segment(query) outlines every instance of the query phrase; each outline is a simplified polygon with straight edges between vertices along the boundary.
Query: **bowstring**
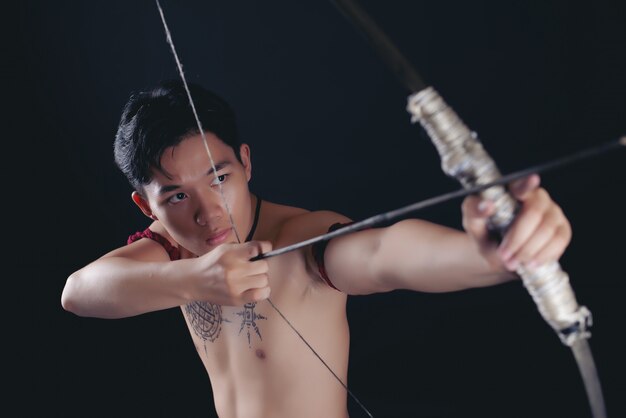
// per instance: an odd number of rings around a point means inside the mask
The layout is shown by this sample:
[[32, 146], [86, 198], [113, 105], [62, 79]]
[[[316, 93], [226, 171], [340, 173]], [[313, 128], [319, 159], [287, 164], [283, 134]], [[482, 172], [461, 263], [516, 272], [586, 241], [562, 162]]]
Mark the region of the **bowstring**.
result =
[[[204, 132], [201, 121], [198, 116], [192, 96], [179, 58], [162, 8], [160, 4], [159, 0], [155, 0], [164, 28], [167, 42], [169, 45], [175, 60], [178, 72], [182, 81], [198, 128], [202, 139], [203, 144], [209, 158], [210, 164], [213, 172], [217, 174], [217, 169]], [[374, 418], [370, 412], [349, 389], [347, 385], [333, 370], [316, 350], [311, 345], [280, 310], [276, 306], [270, 298], [266, 298], [269, 304], [295, 333], [307, 347], [318, 359], [338, 382], [369, 417]], [[224, 195], [222, 182], [218, 182], [218, 187], [222, 201], [228, 214], [229, 221], [234, 232], [238, 243], [242, 243], [235, 225], [229, 205]]]
[[[189, 102], [205, 149], [209, 158], [213, 172], [217, 177], [217, 171], [215, 163], [207, 141], [203, 127], [196, 110], [186, 78], [184, 74], [183, 67], [180, 61], [174, 45], [174, 43], [161, 6], [159, 0], [155, 0], [157, 5], [164, 28], [166, 35], [166, 39], [173, 53], [179, 74], [182, 80], [187, 96]], [[238, 243], [241, 243], [240, 237], [236, 228], [229, 205], [224, 194], [222, 182], [218, 182], [218, 188], [223, 202], [229, 217], [229, 221], [234, 232]]]

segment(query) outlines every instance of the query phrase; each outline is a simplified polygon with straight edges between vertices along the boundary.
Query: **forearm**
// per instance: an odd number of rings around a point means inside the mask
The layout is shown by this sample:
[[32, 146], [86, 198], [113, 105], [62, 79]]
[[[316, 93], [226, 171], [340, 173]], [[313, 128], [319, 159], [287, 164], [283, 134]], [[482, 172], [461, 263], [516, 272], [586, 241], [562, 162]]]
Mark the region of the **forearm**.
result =
[[489, 263], [480, 252], [477, 244], [464, 232], [419, 220], [407, 220], [386, 228], [380, 236], [380, 241], [376, 251], [372, 256], [373, 270], [378, 275], [382, 286], [389, 289], [406, 289], [430, 292], [443, 292], [460, 290], [468, 288], [494, 285], [513, 279], [515, 275], [507, 271], [495, 262]]
[[181, 283], [182, 278], [176, 265], [181, 262], [144, 262], [121, 257], [106, 257], [97, 260], [71, 275], [68, 279], [62, 294], [62, 304], [65, 309], [80, 316], [106, 318], [122, 318], [183, 305], [188, 302]]

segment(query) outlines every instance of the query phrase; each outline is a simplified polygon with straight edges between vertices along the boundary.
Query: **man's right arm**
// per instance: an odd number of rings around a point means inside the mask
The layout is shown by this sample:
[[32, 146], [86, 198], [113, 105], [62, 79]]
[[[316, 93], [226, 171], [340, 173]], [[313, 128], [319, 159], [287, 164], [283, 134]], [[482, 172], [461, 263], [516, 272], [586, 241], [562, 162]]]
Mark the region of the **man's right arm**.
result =
[[62, 306], [67, 310], [80, 316], [106, 318], [122, 318], [180, 306], [196, 299], [222, 305], [238, 305], [263, 299], [269, 297], [268, 267], [267, 260], [249, 261], [254, 255], [271, 250], [271, 244], [264, 242], [251, 242], [243, 244], [225, 244], [200, 257], [171, 261], [163, 248], [157, 243], [148, 239], [142, 239], [129, 245], [114, 250], [72, 274], [67, 281], [62, 294]]

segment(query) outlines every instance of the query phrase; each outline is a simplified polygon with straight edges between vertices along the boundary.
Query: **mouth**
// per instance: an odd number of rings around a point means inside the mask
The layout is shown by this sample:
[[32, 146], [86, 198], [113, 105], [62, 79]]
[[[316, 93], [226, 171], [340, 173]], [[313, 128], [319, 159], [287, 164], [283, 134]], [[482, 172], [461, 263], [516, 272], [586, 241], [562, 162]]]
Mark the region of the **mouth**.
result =
[[231, 231], [231, 227], [227, 229], [223, 230], [216, 233], [212, 235], [206, 239], [206, 243], [211, 246], [215, 246], [220, 244], [224, 242], [228, 237]]

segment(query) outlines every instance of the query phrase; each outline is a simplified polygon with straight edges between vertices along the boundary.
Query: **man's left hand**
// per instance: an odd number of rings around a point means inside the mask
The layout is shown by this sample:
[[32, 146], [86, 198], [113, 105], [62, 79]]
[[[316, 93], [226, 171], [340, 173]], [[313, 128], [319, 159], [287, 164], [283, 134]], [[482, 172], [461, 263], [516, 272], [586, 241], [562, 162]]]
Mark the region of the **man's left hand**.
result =
[[463, 225], [465, 229], [477, 242], [483, 254], [491, 264], [497, 263], [514, 272], [521, 262], [530, 269], [548, 262], [558, 260], [571, 240], [572, 233], [570, 224], [560, 208], [551, 198], [544, 188], [539, 187], [540, 179], [538, 175], [532, 175], [528, 177], [509, 184], [509, 190], [515, 199], [519, 201], [521, 206], [517, 216], [499, 245], [491, 240], [487, 228], [487, 219], [496, 211], [493, 202], [484, 200], [477, 196], [468, 196], [463, 203]]

